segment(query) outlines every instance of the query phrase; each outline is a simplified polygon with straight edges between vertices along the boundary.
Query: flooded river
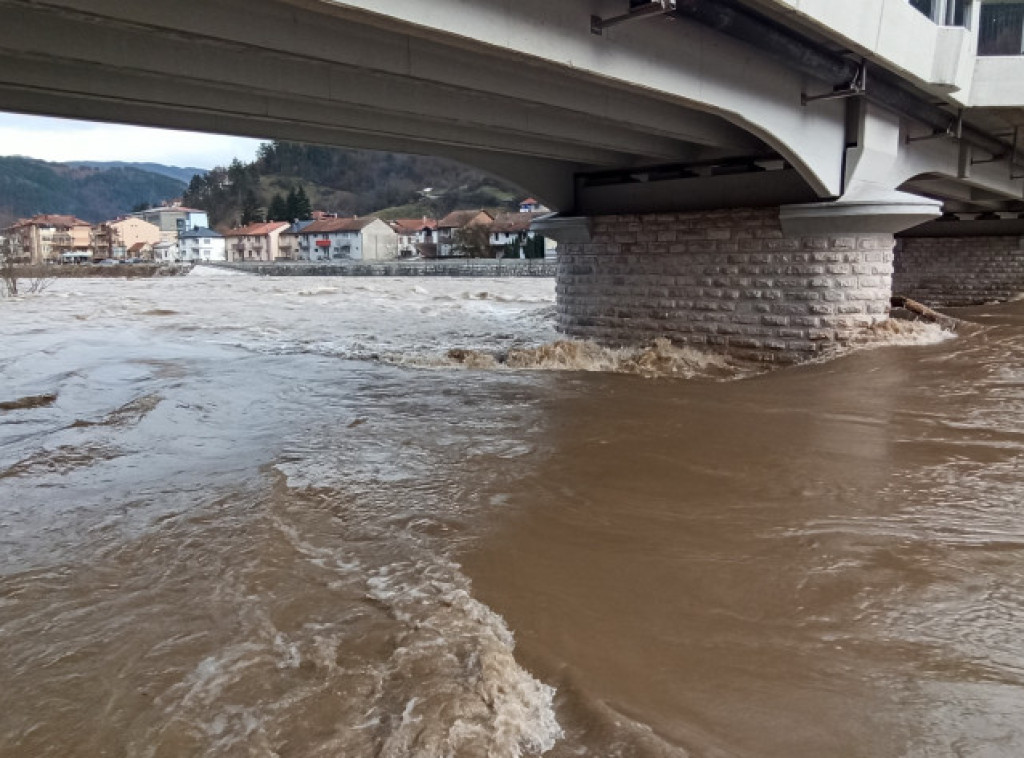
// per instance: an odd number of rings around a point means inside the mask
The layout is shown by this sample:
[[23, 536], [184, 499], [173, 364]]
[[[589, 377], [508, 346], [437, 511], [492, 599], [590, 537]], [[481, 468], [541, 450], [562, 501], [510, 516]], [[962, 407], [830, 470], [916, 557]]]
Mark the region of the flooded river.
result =
[[175, 756], [691, 756], [695, 758], [1020, 758], [1024, 741], [1024, 303], [972, 309], [956, 339], [933, 327], [899, 330], [883, 345], [814, 365], [760, 373], [688, 350], [617, 352], [555, 341], [552, 280], [265, 279], [198, 272], [177, 280], [59, 280], [42, 294], [0, 304], [0, 757]]

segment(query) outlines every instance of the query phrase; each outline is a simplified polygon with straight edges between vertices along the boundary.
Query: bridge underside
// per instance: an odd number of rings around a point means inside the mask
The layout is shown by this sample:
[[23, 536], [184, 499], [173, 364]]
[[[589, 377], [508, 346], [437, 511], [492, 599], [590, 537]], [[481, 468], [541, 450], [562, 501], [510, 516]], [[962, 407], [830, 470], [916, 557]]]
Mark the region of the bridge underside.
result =
[[[893, 235], [938, 217], [940, 213], [1024, 212], [1024, 159], [1008, 139], [1017, 122], [1012, 112], [980, 112], [960, 121], [954, 109], [872, 67], [869, 89], [844, 98], [813, 98], [841, 87], [850, 58], [805, 30], [785, 30], [776, 19], [744, 11], [742, 2], [677, 2], [675, 14], [592, 34], [591, 13], [628, 5], [620, 0], [524, 0], [490, 3], [408, 0], [177, 0], [173, 3], [126, 3], [121, 0], [0, 0], [0, 110], [443, 156], [478, 166], [513, 181], [563, 215], [546, 223], [545, 232], [564, 244], [559, 286], [560, 319], [566, 332], [613, 341], [662, 335], [775, 360], [812, 356], [886, 315], [893, 271]], [[740, 12], [742, 34], [706, 17]], [[808, 53], [786, 61], [793, 48]]]
[[[388, 25], [385, 29], [330, 4], [237, 0], [182, 0], [170, 4], [113, 2], [0, 0], [0, 108], [12, 111], [444, 156], [474, 164], [510, 179], [560, 209], [575, 209], [578, 177], [595, 173], [603, 187], [609, 187], [608, 172], [640, 167], [695, 167], [706, 175], [717, 171], [717, 164], [778, 157], [762, 140], [720, 117], [679, 103], [599, 82], [574, 71], [496, 49], [469, 49], [456, 38]], [[804, 186], [798, 195], [814, 197]]]
[[[858, 101], [827, 100], [801, 105], [801, 96], [828, 87], [773, 53], [680, 16], [654, 19], [593, 35], [590, 26], [591, 12], [626, 6], [614, 0], [565, 0], [554, 7], [544, 0], [497, 3], [301, 0], [179, 0], [174, 3], [126, 3], [115, 0], [0, 0], [0, 108], [12, 111], [444, 156], [470, 163], [507, 178], [561, 211], [586, 214], [700, 209], [709, 207], [777, 205], [840, 198], [859, 180], [984, 210], [1020, 207], [1024, 184], [982, 150], [968, 157], [948, 140], [906, 142], [929, 128], [900, 116], [895, 127], [900, 144], [871, 145], [874, 136], [856, 128]], [[849, 150], [888, 154], [894, 167], [882, 176]], [[862, 176], [855, 176], [849, 166], [859, 161]]]

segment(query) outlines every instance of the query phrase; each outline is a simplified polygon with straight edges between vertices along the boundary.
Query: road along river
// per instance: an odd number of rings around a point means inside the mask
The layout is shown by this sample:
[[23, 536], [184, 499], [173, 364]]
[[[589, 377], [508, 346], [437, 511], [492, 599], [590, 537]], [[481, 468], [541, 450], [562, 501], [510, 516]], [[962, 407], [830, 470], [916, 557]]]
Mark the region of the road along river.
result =
[[956, 338], [928, 326], [880, 330], [879, 345], [818, 364], [762, 373], [690, 350], [613, 351], [556, 341], [552, 280], [271, 279], [212, 273], [172, 279], [59, 281], [41, 294], [0, 304], [0, 756], [673, 756], [763, 758], [1021, 756], [1024, 742], [1024, 303], [972, 309]]

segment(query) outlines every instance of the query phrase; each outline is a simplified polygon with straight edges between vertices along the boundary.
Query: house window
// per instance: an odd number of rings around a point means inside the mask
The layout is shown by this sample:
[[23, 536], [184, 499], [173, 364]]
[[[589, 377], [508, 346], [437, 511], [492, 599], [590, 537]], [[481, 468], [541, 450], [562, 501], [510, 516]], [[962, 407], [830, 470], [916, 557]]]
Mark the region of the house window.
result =
[[949, 26], [965, 26], [970, 16], [968, 9], [972, 0], [909, 0], [910, 5], [929, 18], [937, 24]]
[[1024, 54], [1024, 2], [996, 2], [991, 0], [981, 5], [981, 14], [978, 44], [978, 54], [982, 56], [1018, 56]]

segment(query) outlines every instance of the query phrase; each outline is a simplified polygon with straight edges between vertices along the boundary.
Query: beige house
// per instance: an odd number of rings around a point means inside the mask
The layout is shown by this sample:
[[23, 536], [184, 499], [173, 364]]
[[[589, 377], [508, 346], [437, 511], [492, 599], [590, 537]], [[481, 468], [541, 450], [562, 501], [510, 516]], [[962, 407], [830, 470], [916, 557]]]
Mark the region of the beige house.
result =
[[70, 215], [41, 214], [31, 218], [21, 220], [5, 230], [6, 234], [13, 242], [13, 251], [16, 259], [35, 264], [87, 259], [92, 257], [92, 226], [87, 222]]
[[271, 262], [280, 257], [280, 236], [290, 225], [286, 222], [257, 223], [234, 229], [224, 235], [226, 246], [226, 253], [228, 261], [247, 262], [254, 262], [258, 261]]
[[148, 209], [130, 214], [159, 228], [162, 242], [177, 242], [179, 234], [195, 228], [204, 228], [209, 226], [208, 214], [204, 211], [177, 205], [166, 206]]
[[160, 228], [137, 217], [129, 216], [99, 225], [93, 231], [93, 244], [95, 258], [112, 258], [141, 257], [130, 253], [134, 250], [150, 249], [162, 239]]

